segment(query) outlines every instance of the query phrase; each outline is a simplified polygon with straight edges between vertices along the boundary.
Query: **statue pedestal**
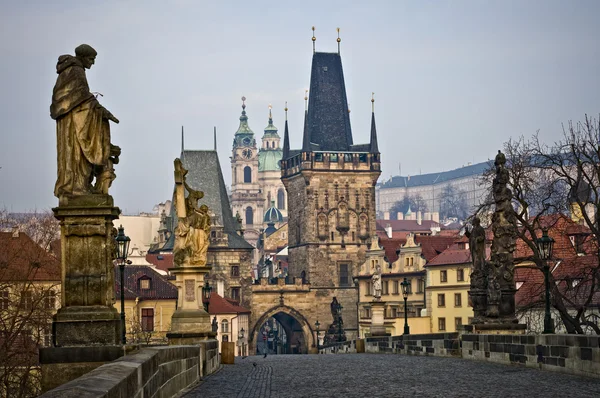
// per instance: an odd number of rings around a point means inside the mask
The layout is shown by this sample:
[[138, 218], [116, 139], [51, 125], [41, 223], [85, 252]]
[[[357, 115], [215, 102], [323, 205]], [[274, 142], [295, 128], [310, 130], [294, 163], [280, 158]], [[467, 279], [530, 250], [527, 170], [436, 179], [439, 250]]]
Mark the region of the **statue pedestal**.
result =
[[390, 334], [386, 332], [384, 322], [385, 302], [379, 301], [373, 301], [371, 304], [371, 320], [370, 335], [374, 337], [377, 336], [389, 336]]
[[79, 196], [61, 198], [59, 207], [53, 209], [55, 217], [61, 222], [61, 265], [62, 271], [61, 306], [53, 320], [54, 345], [58, 347], [102, 345], [119, 345], [121, 325], [119, 314], [113, 306], [115, 301], [113, 256], [114, 250], [113, 220], [118, 219], [120, 210], [114, 206], [111, 195], [83, 195]]
[[178, 302], [177, 309], [172, 317], [171, 324], [171, 331], [166, 335], [170, 345], [178, 345], [195, 344], [203, 340], [214, 339], [216, 335], [212, 330], [210, 315], [204, 309], [204, 305], [202, 301], [202, 290], [205, 275], [210, 271], [211, 266], [184, 266], [169, 269], [177, 277], [174, 283], [178, 289]]

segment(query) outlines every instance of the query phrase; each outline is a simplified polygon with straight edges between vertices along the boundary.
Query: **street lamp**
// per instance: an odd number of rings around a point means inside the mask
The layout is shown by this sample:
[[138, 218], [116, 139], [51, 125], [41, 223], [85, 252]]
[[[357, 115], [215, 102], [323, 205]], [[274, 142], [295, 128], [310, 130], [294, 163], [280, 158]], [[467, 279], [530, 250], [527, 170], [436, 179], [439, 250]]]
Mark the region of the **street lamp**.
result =
[[318, 318], [315, 323], [315, 328], [317, 337], [316, 340], [316, 345], [318, 351], [319, 349], [319, 336], [320, 324], [318, 320]]
[[245, 331], [243, 327], [242, 327], [238, 334], [238, 339], [240, 347], [240, 356], [243, 356], [244, 354], [244, 335]]
[[118, 264], [119, 262], [120, 276], [120, 289], [121, 311], [121, 341], [124, 346], [126, 343], [125, 308], [124, 297], [124, 270], [127, 259], [130, 241], [130, 238], [124, 234], [124, 229], [122, 225], [118, 229], [118, 233], [115, 239], [115, 254]]
[[543, 334], [554, 334], [554, 327], [550, 311], [550, 284], [549, 277], [550, 271], [548, 261], [552, 256], [553, 247], [554, 243], [554, 239], [548, 236], [548, 229], [544, 227], [542, 237], [536, 239], [536, 244], [541, 258], [543, 262], [543, 268], [545, 283], [545, 308], [544, 327]]
[[204, 305], [204, 309], [208, 312], [209, 308], [209, 303], [212, 291], [212, 288], [208, 282], [208, 280], [205, 280], [205, 284], [202, 288], [202, 300]]
[[410, 330], [408, 325], [407, 306], [407, 300], [409, 292], [409, 288], [411, 284], [407, 279], [408, 278], [404, 278], [403, 282], [401, 282], [403, 298], [404, 298], [404, 319], [405, 317], [404, 334], [407, 334], [406, 335], [410, 334]]

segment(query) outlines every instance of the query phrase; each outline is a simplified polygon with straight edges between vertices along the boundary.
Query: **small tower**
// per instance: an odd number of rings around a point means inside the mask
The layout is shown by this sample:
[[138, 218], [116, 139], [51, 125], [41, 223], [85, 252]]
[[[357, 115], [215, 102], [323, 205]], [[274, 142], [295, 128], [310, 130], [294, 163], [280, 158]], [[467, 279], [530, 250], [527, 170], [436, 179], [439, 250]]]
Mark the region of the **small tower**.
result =
[[284, 186], [281, 181], [280, 162], [282, 158], [283, 152], [280, 146], [280, 138], [277, 127], [273, 126], [272, 107], [273, 106], [269, 105], [269, 111], [268, 124], [264, 130], [264, 134], [262, 138], [262, 146], [258, 154], [258, 170], [260, 186], [263, 193], [264, 204], [264, 208], [268, 208], [274, 201], [277, 208], [282, 214], [287, 215], [286, 206], [287, 199]]

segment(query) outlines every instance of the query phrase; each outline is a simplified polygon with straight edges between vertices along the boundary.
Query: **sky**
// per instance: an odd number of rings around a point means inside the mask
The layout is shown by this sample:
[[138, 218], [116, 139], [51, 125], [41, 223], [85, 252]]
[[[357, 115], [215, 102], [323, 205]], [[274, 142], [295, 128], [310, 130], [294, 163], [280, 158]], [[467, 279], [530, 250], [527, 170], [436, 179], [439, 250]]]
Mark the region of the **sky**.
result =
[[185, 128], [185, 149], [213, 149], [213, 126], [217, 128], [217, 149], [227, 185], [231, 180], [230, 160], [233, 137], [239, 123], [242, 95], [246, 98], [250, 126], [259, 140], [268, 121], [268, 104], [273, 104], [273, 119], [283, 138], [286, 100], [292, 149], [301, 147], [305, 88], [309, 86], [312, 51], [311, 26], [315, 26], [317, 52], [337, 52], [336, 28], [340, 28], [342, 60], [355, 144], [369, 142], [372, 91], [375, 95], [375, 111], [382, 162], [381, 182], [395, 175], [414, 175], [449, 170], [492, 158], [508, 139], [540, 132], [541, 139], [549, 144], [562, 138], [562, 123], [600, 113], [599, 1], [518, 0], [514, 1], [301, 1], [52, 1], [27, 1], [2, 1], [0, 7], [0, 207], [16, 212], [47, 209], [58, 204], [52, 192], [56, 178], [56, 128], [49, 111], [58, 55], [74, 53], [74, 47], [86, 42], [99, 52], [94, 66], [86, 72], [90, 90], [104, 94], [98, 100], [121, 121], [111, 129], [112, 141], [123, 149], [111, 193], [125, 215], [151, 211], [155, 204], [171, 198], [173, 186], [173, 161], [181, 152], [181, 125]]

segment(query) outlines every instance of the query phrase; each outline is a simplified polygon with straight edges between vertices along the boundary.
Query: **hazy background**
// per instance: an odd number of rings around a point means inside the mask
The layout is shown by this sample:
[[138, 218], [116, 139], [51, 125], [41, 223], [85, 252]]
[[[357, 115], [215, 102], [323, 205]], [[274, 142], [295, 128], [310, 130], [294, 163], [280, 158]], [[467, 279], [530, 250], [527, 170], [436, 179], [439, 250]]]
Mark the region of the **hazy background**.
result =
[[600, 112], [599, 1], [366, 1], [358, 3], [314, 1], [150, 1], [3, 1], [0, 7], [0, 206], [12, 211], [44, 209], [58, 204], [52, 193], [56, 175], [55, 123], [49, 116], [49, 106], [56, 77], [55, 67], [58, 55], [72, 53], [78, 44], [89, 43], [99, 52], [95, 65], [87, 73], [90, 89], [105, 94], [98, 100], [122, 121], [112, 128], [113, 141], [124, 150], [111, 192], [117, 205], [127, 214], [151, 210], [154, 204], [171, 198], [173, 183], [173, 159], [180, 155], [180, 130], [185, 125], [187, 149], [211, 149], [213, 126], [217, 126], [219, 154], [227, 185], [231, 180], [230, 156], [233, 136], [238, 127], [242, 94], [247, 97], [249, 123], [259, 141], [267, 124], [268, 104], [273, 103], [273, 119], [283, 139], [284, 103], [288, 100], [291, 148], [301, 147], [304, 90], [309, 84], [312, 51], [311, 26], [316, 26], [317, 51], [336, 51], [336, 27], [341, 27], [341, 48], [355, 144], [369, 141], [371, 91], [375, 92], [377, 125], [383, 165], [381, 182], [398, 173], [413, 175], [452, 169], [491, 158], [510, 136], [530, 135], [540, 128], [542, 138], [550, 143], [562, 135], [561, 122]]

